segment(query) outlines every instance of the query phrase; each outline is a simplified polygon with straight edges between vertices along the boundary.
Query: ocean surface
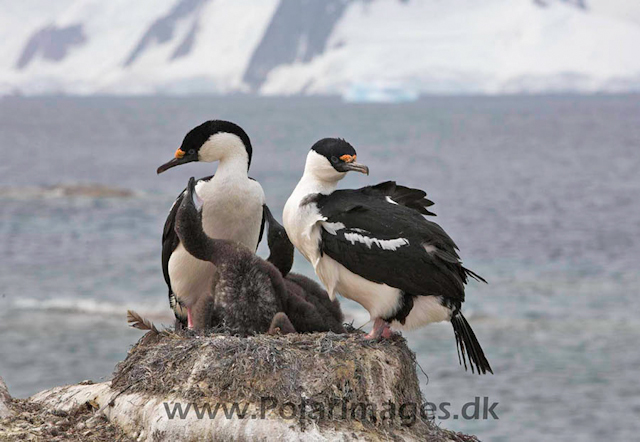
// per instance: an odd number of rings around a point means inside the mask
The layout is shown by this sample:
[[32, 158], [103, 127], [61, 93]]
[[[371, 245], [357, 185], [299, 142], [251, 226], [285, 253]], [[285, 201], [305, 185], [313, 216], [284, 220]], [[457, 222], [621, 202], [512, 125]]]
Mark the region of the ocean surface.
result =
[[[207, 119], [220, 118], [236, 121], [249, 133], [254, 147], [251, 175], [262, 183], [268, 203], [280, 219], [283, 205], [301, 175], [307, 151], [318, 138], [344, 136], [358, 150], [358, 160], [370, 166], [371, 176], [348, 176], [341, 187], [361, 186], [391, 179], [428, 191], [437, 220], [458, 243], [466, 266], [488, 279], [489, 285], [469, 284], [465, 311], [496, 373], [492, 376], [471, 375], [458, 365], [453, 332], [449, 324], [438, 324], [405, 334], [428, 378], [420, 373], [425, 399], [437, 404], [449, 402], [452, 417], [439, 421], [443, 427], [469, 432], [485, 440], [635, 440], [640, 429], [640, 300], [640, 95], [579, 97], [425, 98], [406, 104], [346, 104], [334, 99], [172, 98], [0, 98], [0, 373], [14, 396], [25, 397], [46, 388], [87, 379], [108, 380], [114, 366], [143, 333], [126, 327], [126, 309], [134, 309], [159, 324], [172, 324], [160, 262], [161, 230], [169, 208], [190, 177], [214, 173], [215, 164], [189, 164], [156, 176], [156, 167], [170, 159], [187, 131]], [[475, 396], [495, 402], [498, 419], [452, 419]], [[103, 196], [63, 190], [91, 184], [132, 191], [131, 196]], [[367, 322], [368, 316], [360, 306], [344, 301], [342, 306], [357, 327]], [[298, 254], [295, 270], [312, 276], [312, 268]], [[264, 243], [258, 253], [267, 256]]]

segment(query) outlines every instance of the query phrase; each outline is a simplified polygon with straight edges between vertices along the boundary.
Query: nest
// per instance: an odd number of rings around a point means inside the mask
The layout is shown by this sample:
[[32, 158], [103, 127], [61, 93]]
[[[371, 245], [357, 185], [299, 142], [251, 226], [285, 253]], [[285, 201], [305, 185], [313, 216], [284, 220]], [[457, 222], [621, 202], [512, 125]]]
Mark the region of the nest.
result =
[[246, 419], [237, 416], [190, 420], [166, 418], [164, 404], [174, 402], [204, 405], [221, 404], [251, 404], [252, 409], [265, 398], [279, 404], [301, 404], [299, 410], [308, 405], [337, 403], [350, 404], [367, 404], [381, 411], [388, 402], [396, 405], [423, 403], [416, 372], [415, 356], [408, 348], [404, 339], [398, 336], [382, 341], [365, 340], [362, 333], [351, 328], [344, 334], [323, 333], [278, 335], [260, 335], [242, 338], [221, 330], [204, 335], [186, 332], [159, 331], [149, 322], [132, 314], [136, 327], [148, 331], [130, 351], [126, 359], [117, 366], [111, 383], [95, 384], [89, 381], [78, 385], [58, 388], [43, 392], [29, 400], [9, 402], [12, 416], [0, 421], [0, 440], [144, 440], [209, 439], [213, 434], [217, 440], [272, 439], [277, 437], [353, 440], [382, 440], [477, 441], [474, 437], [441, 429], [422, 414], [409, 423], [395, 419], [384, 419], [374, 411], [368, 417], [364, 408], [357, 414], [335, 417], [322, 415], [286, 418], [279, 412], [271, 410], [265, 419]]
[[[366, 340], [362, 332], [350, 328], [347, 334], [321, 333], [277, 335], [259, 335], [243, 338], [220, 332], [197, 336], [192, 332], [148, 332], [130, 351], [126, 359], [116, 367], [111, 387], [115, 391], [147, 394], [155, 397], [176, 398], [193, 403], [225, 402], [230, 403], [258, 403], [265, 398], [271, 398], [280, 404], [301, 402], [326, 404], [338, 402], [376, 404], [379, 408], [390, 402], [397, 404], [423, 404], [416, 371], [415, 354], [408, 348], [404, 339], [399, 336], [379, 341]], [[423, 435], [430, 440], [475, 440], [459, 434], [440, 429], [432, 421], [420, 417], [412, 424], [411, 433]], [[360, 428], [378, 425], [374, 421], [348, 416], [346, 421], [338, 424]], [[384, 432], [386, 436], [402, 438], [405, 427]], [[320, 428], [329, 425], [335, 427], [335, 422], [315, 421]]]
[[284, 335], [280, 336], [260, 335], [244, 338], [222, 333], [194, 337], [192, 333], [150, 332], [133, 347], [125, 361], [117, 365], [111, 387], [119, 391], [126, 388], [131, 392], [144, 392], [162, 395], [176, 395], [192, 401], [213, 397], [223, 401], [258, 401], [267, 395], [283, 402], [299, 399], [301, 395], [313, 400], [345, 399], [357, 402], [371, 400], [371, 388], [382, 380], [386, 372], [393, 372], [396, 376], [386, 388], [391, 395], [389, 399], [404, 402], [421, 402], [419, 386], [415, 371], [415, 357], [401, 337], [376, 342], [363, 339], [363, 332], [354, 331], [346, 334], [321, 333]]

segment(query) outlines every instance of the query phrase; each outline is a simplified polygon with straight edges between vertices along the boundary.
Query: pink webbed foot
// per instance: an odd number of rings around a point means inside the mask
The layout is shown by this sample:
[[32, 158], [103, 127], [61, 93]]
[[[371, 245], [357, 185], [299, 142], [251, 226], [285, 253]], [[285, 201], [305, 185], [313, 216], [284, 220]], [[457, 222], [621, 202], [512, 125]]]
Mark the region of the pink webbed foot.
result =
[[382, 338], [389, 339], [397, 335], [398, 335], [398, 333], [391, 330], [391, 328], [387, 325], [381, 334]]
[[389, 327], [387, 322], [380, 318], [376, 318], [374, 322], [373, 328], [369, 334], [365, 335], [365, 339], [369, 340], [374, 339], [379, 339], [380, 337], [385, 338], [389, 338], [393, 336], [393, 333]]

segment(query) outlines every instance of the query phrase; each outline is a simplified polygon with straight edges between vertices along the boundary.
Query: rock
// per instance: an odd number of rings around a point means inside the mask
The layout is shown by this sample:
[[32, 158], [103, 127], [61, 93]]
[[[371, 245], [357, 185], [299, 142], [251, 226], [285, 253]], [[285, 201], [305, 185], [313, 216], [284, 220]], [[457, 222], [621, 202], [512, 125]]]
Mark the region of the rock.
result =
[[[122, 442], [133, 441], [121, 429], [114, 424], [109, 422], [103, 414], [98, 412], [85, 402], [76, 402], [76, 398], [81, 401], [82, 395], [74, 397], [65, 396], [69, 401], [61, 405], [66, 411], [44, 406], [36, 402], [29, 400], [14, 399], [11, 404], [12, 416], [0, 420], [0, 441], [21, 441], [25, 440], [42, 441], [54, 440], [59, 441], [79, 441], [111, 442], [115, 440]], [[97, 432], [89, 428], [93, 425], [99, 430]]]
[[375, 342], [364, 340], [361, 331], [338, 335], [328, 333], [276, 336], [261, 335], [247, 338], [240, 338], [223, 334], [197, 336], [193, 333], [148, 332], [130, 351], [126, 359], [116, 367], [112, 381], [99, 383], [86, 382], [43, 391], [26, 400], [12, 400], [8, 408], [14, 415], [0, 421], [0, 440], [112, 441], [215, 440], [365, 440], [476, 441], [474, 437], [441, 429], [419, 411], [423, 401], [415, 369], [415, 357], [401, 337]]
[[50, 413], [75, 415], [79, 406], [94, 416], [83, 421], [82, 430], [92, 429], [91, 439], [102, 435], [106, 425], [115, 425], [126, 437], [142, 441], [173, 440], [336, 440], [393, 440], [468, 441], [477, 439], [441, 429], [419, 411], [423, 401], [415, 369], [415, 357], [401, 337], [379, 342], [365, 341], [361, 332], [338, 335], [328, 333], [276, 336], [263, 335], [241, 338], [220, 334], [201, 336], [149, 332], [130, 351], [126, 359], [116, 367], [112, 382], [57, 387], [34, 395], [30, 401]]
[[9, 394], [8, 389], [1, 376], [0, 379], [0, 420], [8, 417], [12, 414], [9, 408], [12, 400]]
[[88, 198], [129, 198], [136, 195], [130, 189], [116, 188], [98, 184], [88, 184], [63, 184], [51, 186], [35, 187], [0, 187], [0, 197], [7, 198], [23, 199], [40, 198], [73, 198], [77, 197]]

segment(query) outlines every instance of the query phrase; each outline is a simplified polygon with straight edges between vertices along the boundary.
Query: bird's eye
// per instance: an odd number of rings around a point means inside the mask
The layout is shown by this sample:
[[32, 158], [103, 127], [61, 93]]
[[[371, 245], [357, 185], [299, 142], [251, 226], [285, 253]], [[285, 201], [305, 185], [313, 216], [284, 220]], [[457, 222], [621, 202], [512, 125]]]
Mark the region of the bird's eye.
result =
[[188, 152], [189, 155], [193, 155], [195, 152], [195, 150], [194, 149], [190, 149]]
[[331, 160], [333, 163], [338, 163], [339, 159], [335, 156], [333, 156], [332, 155]]

